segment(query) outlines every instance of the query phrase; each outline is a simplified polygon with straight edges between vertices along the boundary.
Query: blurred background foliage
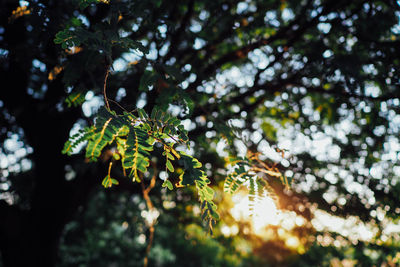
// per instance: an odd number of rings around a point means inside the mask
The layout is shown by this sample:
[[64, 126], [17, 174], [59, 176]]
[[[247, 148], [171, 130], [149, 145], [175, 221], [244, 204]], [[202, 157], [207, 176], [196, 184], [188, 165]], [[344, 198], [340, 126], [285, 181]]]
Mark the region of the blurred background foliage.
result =
[[[142, 266], [149, 240], [149, 230], [154, 223], [155, 231], [149, 257], [149, 266], [398, 266], [400, 262], [400, 170], [399, 166], [400, 96], [399, 84], [400, 56], [400, 7], [398, 1], [346, 0], [216, 0], [66, 1], [23, 1], [5, 0], [0, 3], [0, 79], [3, 83], [0, 94], [0, 257], [6, 266]], [[71, 158], [61, 154], [63, 145], [70, 135], [91, 124], [99, 106], [103, 105], [104, 74], [110, 65], [112, 69], [107, 84], [107, 92], [113, 110], [143, 108], [148, 112], [157, 105], [182, 120], [189, 133], [192, 152], [203, 164], [203, 168], [212, 181], [221, 217], [211, 238], [201, 224], [200, 209], [193, 188], [180, 188], [169, 192], [158, 183], [149, 194], [155, 208], [149, 212], [139, 184], [132, 184], [116, 167], [112, 174], [121, 185], [105, 190], [101, 186], [111, 155], [105, 151], [98, 163], [87, 163], [79, 147]], [[258, 152], [266, 164], [274, 166], [293, 183], [289, 191], [274, 177], [259, 174], [271, 185], [272, 191], [255, 205], [253, 217], [249, 217], [248, 192], [244, 189], [232, 196], [223, 193], [223, 181], [230, 171], [228, 155], [245, 156], [247, 151]], [[156, 157], [152, 160], [159, 170], [164, 162]], [[151, 176], [147, 172], [143, 183], [148, 184]], [[159, 177], [165, 179], [167, 174], [161, 171]]]

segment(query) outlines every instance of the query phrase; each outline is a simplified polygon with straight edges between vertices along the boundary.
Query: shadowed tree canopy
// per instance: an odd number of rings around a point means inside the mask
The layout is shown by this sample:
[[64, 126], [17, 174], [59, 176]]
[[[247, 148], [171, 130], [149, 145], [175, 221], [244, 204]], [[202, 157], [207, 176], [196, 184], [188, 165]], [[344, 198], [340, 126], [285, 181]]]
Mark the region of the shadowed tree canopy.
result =
[[[353, 0], [245, 0], [184, 0], [131, 0], [19, 1], [4, 0], [0, 4], [0, 141], [0, 252], [4, 266], [53, 266], [70, 250], [64, 245], [59, 253], [61, 238], [72, 222], [82, 223], [83, 218], [105, 217], [103, 226], [117, 215], [121, 218], [140, 215], [138, 205], [118, 205], [117, 196], [129, 203], [130, 196], [142, 196], [146, 185], [152, 191], [154, 204], [162, 209], [165, 194], [176, 198], [179, 209], [161, 214], [160, 225], [166, 234], [155, 241], [156, 247], [168, 246], [168, 227], [177, 232], [178, 240], [187, 238], [181, 225], [202, 219], [185, 214], [184, 203], [193, 198], [203, 211], [205, 220], [210, 226], [215, 219], [218, 236], [219, 226], [215, 203], [221, 202], [223, 186], [228, 193], [241, 185], [250, 187], [249, 194], [257, 200], [257, 190], [275, 195], [279, 209], [295, 212], [307, 222], [303, 230], [315, 239], [320, 231], [311, 224], [317, 210], [342, 218], [354, 217], [377, 228], [371, 247], [391, 255], [399, 245], [399, 235], [385, 235], [385, 226], [398, 223], [400, 211], [400, 171], [399, 167], [400, 95], [399, 81], [400, 57], [400, 7], [397, 1]], [[272, 256], [281, 248], [254, 236], [255, 253], [261, 255], [266, 251], [272, 264], [283, 260]], [[216, 248], [235, 254], [222, 237], [209, 242]], [[318, 256], [307, 254], [298, 261], [305, 266], [320, 263]], [[381, 264], [386, 258], [368, 259], [360, 251], [359, 262]], [[121, 243], [137, 253], [134, 258], [140, 260], [145, 251], [138, 246]], [[307, 239], [305, 247], [317, 253], [318, 244]], [[87, 147], [65, 141], [73, 137], [87, 142]], [[97, 215], [94, 200], [109, 207]], [[222, 203], [218, 209], [223, 221], [229, 217]], [[181, 251], [189, 247], [176, 241], [174, 249]], [[180, 188], [193, 183], [196, 193]], [[350, 243], [362, 250], [366, 246], [362, 241]], [[182, 258], [168, 258], [171, 266]], [[123, 211], [128, 206], [134, 210], [131, 215]], [[212, 250], [203, 253], [217, 259]], [[110, 189], [99, 188], [102, 183], [106, 187], [119, 183]], [[203, 264], [226, 265], [211, 261]], [[137, 154], [130, 158], [129, 149]], [[284, 185], [291, 180], [290, 190]], [[207, 251], [204, 243], [198, 246]]]

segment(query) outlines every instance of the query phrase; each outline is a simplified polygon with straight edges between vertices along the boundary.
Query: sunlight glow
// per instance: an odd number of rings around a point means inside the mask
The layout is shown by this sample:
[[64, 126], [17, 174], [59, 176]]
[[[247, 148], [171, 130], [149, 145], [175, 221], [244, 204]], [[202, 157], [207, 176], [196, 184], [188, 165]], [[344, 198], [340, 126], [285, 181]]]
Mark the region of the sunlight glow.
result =
[[[297, 227], [303, 227], [307, 225], [306, 219], [293, 211], [279, 210], [272, 199], [266, 196], [256, 202], [252, 211], [250, 211], [248, 195], [243, 192], [235, 195], [232, 198], [234, 205], [230, 212], [233, 217], [236, 221], [249, 222], [251, 227], [244, 226], [243, 231], [246, 235], [252, 233], [267, 239], [274, 237], [270, 229], [277, 228], [277, 234], [285, 243], [287, 247], [297, 250], [298, 253], [304, 253], [304, 248], [301, 244], [302, 242], [299, 238], [291, 234], [291, 231]], [[372, 241], [378, 234], [379, 229], [372, 223], [363, 222], [355, 216], [349, 216], [345, 218], [338, 217], [318, 209], [313, 210], [314, 217], [311, 221], [311, 225], [319, 232], [335, 232], [342, 236], [346, 237], [351, 243], [356, 244], [360, 241]], [[383, 234], [377, 242], [382, 243], [391, 238], [395, 240], [399, 240], [400, 232], [400, 226], [392, 221], [385, 218], [384, 209], [378, 209], [375, 216], [381, 221], [383, 226]], [[333, 245], [337, 247], [343, 246], [347, 244], [344, 240], [338, 240], [328, 235], [318, 235], [317, 242], [324, 246]], [[221, 230], [222, 234], [226, 236], [231, 236], [236, 234], [238, 229], [225, 225]], [[378, 214], [382, 215], [380, 220]]]
[[273, 225], [277, 225], [278, 223], [278, 211], [275, 204], [271, 198], [267, 196], [265, 196], [262, 200], [255, 203], [253, 212], [252, 213], [253, 224], [255, 232], [258, 232], [268, 224]]
[[278, 210], [274, 202], [270, 197], [266, 195], [255, 203], [252, 212], [249, 208], [250, 201], [248, 196], [244, 196], [240, 194], [236, 194], [232, 199], [235, 204], [231, 211], [232, 216], [237, 220], [247, 220], [251, 217], [251, 220], [254, 232], [258, 233], [264, 229], [266, 225], [276, 225], [279, 223], [278, 216]]

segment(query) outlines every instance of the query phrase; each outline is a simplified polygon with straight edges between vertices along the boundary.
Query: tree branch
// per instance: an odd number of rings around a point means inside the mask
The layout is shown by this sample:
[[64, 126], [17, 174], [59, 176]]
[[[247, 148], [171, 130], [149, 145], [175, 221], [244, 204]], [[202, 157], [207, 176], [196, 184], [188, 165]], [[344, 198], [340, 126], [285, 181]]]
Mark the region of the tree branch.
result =
[[[156, 178], [158, 174], [156, 170], [155, 164], [151, 164], [153, 165], [154, 173], [151, 179], [150, 184], [146, 187], [145, 187], [143, 179], [142, 178], [141, 185], [142, 191], [144, 199], [145, 199], [148, 210], [150, 213], [154, 210], [154, 206], [149, 195], [150, 191], [154, 188], [156, 182]], [[143, 264], [144, 262], [143, 266], [146, 267], [148, 266], [148, 259], [149, 255], [152, 245], [154, 237], [154, 233], [155, 229], [154, 227], [156, 220], [157, 219], [155, 219], [150, 222], [149, 223], [149, 240], [147, 245], [144, 259]]]

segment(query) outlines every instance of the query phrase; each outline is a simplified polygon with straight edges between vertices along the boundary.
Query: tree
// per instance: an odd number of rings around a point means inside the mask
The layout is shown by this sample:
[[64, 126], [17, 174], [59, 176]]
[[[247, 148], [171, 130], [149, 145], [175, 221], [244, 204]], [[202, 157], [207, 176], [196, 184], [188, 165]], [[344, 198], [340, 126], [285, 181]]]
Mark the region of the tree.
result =
[[[191, 184], [197, 176], [203, 181], [197, 187], [204, 200], [209, 223], [218, 217], [211, 197], [213, 193], [206, 184], [216, 185], [225, 179], [227, 191], [243, 183], [242, 176], [250, 181], [250, 194], [257, 200], [255, 188], [265, 188], [277, 195], [281, 209], [293, 210], [308, 220], [313, 218], [313, 203], [318, 203], [318, 209], [343, 217], [351, 215], [381, 226], [385, 222], [372, 214], [380, 212], [395, 220], [400, 212], [398, 170], [395, 166], [398, 160], [399, 53], [398, 4], [394, 1], [255, 1], [109, 1], [81, 0], [77, 1], [5, 1], [0, 4], [0, 78], [8, 84], [0, 93], [2, 154], [0, 249], [5, 266], [53, 266], [56, 261], [60, 237], [65, 226], [102, 181], [105, 186], [118, 182], [117, 190], [141, 195], [142, 187], [126, 178], [121, 166], [132, 170], [136, 181], [150, 182], [153, 175], [167, 167], [170, 181]], [[120, 137], [119, 145], [124, 147], [129, 140], [147, 140], [146, 131], [173, 135], [172, 141], [165, 136], [157, 136], [160, 145], [142, 143], [141, 162], [125, 158], [114, 138]], [[86, 156], [96, 162], [86, 162], [78, 147], [71, 156], [62, 155], [79, 139], [88, 141]], [[192, 154], [173, 153], [173, 143], [187, 143], [192, 149]], [[275, 176], [279, 172], [285, 178], [293, 178], [292, 190], [288, 192]], [[282, 147], [284, 138], [294, 140], [279, 157], [271, 147]], [[228, 155], [238, 164], [229, 174], [225, 170]], [[326, 150], [316, 149], [312, 140], [324, 138]], [[111, 125], [112, 131], [105, 134], [108, 119], [119, 122]], [[79, 134], [64, 146], [71, 132]], [[93, 109], [101, 104], [103, 98], [105, 107], [98, 112]], [[176, 122], [169, 128], [166, 114]], [[135, 130], [123, 128], [126, 123], [133, 123]], [[158, 161], [147, 155], [152, 148]], [[179, 178], [183, 171], [192, 175]], [[259, 176], [250, 175], [249, 168]], [[168, 163], [171, 158], [182, 160]], [[110, 162], [116, 162], [110, 172]], [[243, 155], [243, 147], [250, 152]]]

